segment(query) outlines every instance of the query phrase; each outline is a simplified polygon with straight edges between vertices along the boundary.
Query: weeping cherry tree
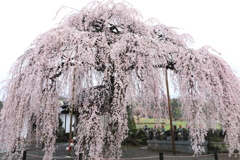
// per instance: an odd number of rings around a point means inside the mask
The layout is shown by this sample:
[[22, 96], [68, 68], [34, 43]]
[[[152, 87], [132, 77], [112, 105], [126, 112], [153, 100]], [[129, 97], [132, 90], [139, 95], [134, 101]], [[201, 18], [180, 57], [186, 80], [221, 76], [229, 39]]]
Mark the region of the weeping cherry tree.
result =
[[[175, 90], [179, 92], [184, 115], [191, 129], [190, 135], [193, 149], [195, 154], [201, 154], [204, 150], [199, 146], [203, 143], [209, 128], [215, 128], [218, 122], [226, 134], [225, 141], [231, 155], [236, 150], [240, 149], [239, 141], [240, 133], [239, 119], [240, 112], [239, 81], [227, 63], [220, 57], [216, 51], [209, 46], [205, 46], [197, 50], [189, 48], [192, 38], [187, 34], [178, 34], [176, 29], [164, 25], [154, 19], [143, 22], [140, 12], [125, 2], [117, 3], [110, 0], [102, 2], [94, 1], [79, 11], [75, 11], [65, 16], [58, 26], [38, 36], [27, 49], [23, 55], [19, 57], [12, 67], [6, 84], [4, 88], [4, 106], [1, 114], [0, 139], [8, 153], [9, 159], [17, 153], [12, 150], [23, 151], [24, 147], [33, 141], [45, 144], [43, 150], [45, 154], [43, 160], [50, 160], [55, 150], [56, 132], [58, 126], [59, 108], [59, 96], [65, 96], [69, 99], [70, 108], [75, 110], [80, 114], [76, 131], [77, 143], [75, 147], [76, 154], [82, 153], [93, 158], [102, 157], [116, 158], [121, 156], [121, 142], [126, 138], [128, 129], [127, 124], [127, 106], [134, 101], [143, 106], [142, 111], [154, 106], [154, 118], [167, 118], [168, 113], [165, 89], [165, 71], [168, 70]], [[107, 127], [103, 127], [101, 120], [103, 114], [109, 117]]]

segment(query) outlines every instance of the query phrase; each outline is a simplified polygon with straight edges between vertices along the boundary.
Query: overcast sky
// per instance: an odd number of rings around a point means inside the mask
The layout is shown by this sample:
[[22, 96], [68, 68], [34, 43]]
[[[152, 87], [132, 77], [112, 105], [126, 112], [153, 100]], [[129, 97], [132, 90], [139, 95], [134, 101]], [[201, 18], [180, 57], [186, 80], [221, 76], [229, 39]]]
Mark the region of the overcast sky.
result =
[[[138, 0], [129, 0], [127, 1], [140, 11], [145, 19], [152, 18], [152, 17], [156, 18], [162, 23], [168, 26], [181, 28], [185, 32], [190, 34], [194, 39], [196, 48], [205, 45], [210, 45], [218, 51], [222, 53], [222, 57], [226, 60], [236, 73], [240, 77], [240, 64], [239, 60], [240, 56], [240, 23], [239, 18], [240, 12], [238, 0], [146, 0], [142, 1]], [[90, 2], [90, 0], [9, 0], [3, 1], [0, 2], [0, 44], [1, 49], [0, 68], [0, 81], [1, 81], [7, 78], [7, 73], [14, 62], [18, 57], [22, 55], [24, 51], [35, 37], [53, 27], [61, 17], [61, 13], [55, 20], [53, 20], [57, 12], [61, 6], [66, 6], [78, 9], [79, 10]], [[116, 0], [115, 2], [120, 2], [120, 0]]]

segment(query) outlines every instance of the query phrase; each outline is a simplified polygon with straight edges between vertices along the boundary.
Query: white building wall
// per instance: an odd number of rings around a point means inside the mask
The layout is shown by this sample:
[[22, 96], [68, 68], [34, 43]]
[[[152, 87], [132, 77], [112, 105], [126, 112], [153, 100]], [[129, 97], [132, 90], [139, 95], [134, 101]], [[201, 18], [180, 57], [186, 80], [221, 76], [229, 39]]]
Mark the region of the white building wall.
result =
[[[60, 117], [63, 122], [62, 128], [63, 127], [65, 129], [65, 133], [69, 133], [70, 127], [70, 114], [60, 114]], [[75, 116], [73, 113], [72, 118], [72, 124], [75, 124]], [[72, 127], [72, 131], [74, 131], [74, 127]]]
[[[69, 133], [70, 125], [70, 114], [60, 114], [60, 117], [63, 122], [62, 128], [63, 127], [65, 129], [65, 133]], [[101, 122], [104, 129], [106, 130], [106, 127], [108, 123], [108, 115], [105, 115], [101, 116]], [[74, 113], [72, 116], [72, 124], [75, 124], [75, 118], [76, 120]], [[74, 131], [74, 127], [72, 127], [72, 131]]]

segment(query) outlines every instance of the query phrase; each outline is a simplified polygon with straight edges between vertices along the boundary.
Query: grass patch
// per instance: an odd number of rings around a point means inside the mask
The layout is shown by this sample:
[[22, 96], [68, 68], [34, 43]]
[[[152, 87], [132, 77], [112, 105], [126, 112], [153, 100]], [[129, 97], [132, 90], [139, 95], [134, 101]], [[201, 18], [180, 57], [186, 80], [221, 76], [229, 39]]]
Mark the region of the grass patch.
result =
[[[146, 124], [149, 128], [154, 128], [155, 125], [159, 125], [160, 128], [163, 124], [165, 126], [163, 127], [167, 130], [170, 129], [170, 121], [167, 119], [162, 119], [158, 121], [154, 120], [156, 119], [145, 118], [141, 118], [139, 121], [139, 122], [138, 124], [135, 120], [137, 129], [144, 128]], [[183, 128], [186, 127], [187, 123], [186, 121], [173, 121], [173, 124], [177, 126], [178, 129], [180, 124], [181, 125], [182, 125]]]
[[[137, 129], [144, 128], [146, 124], [149, 128], [154, 128], [155, 125], [159, 126], [160, 128], [163, 124], [165, 129], [165, 130], [169, 130], [170, 128], [170, 121], [167, 119], [162, 119], [158, 121], [154, 120], [156, 119], [145, 118], [141, 118], [139, 121], [139, 122], [138, 124], [136, 120], [135, 119], [136, 125], [136, 127]], [[180, 125], [184, 128], [187, 128], [187, 122], [185, 121], [173, 121], [173, 125], [177, 125], [176, 126], [178, 129]], [[216, 129], [221, 129], [221, 127], [220, 123], [218, 123]]]

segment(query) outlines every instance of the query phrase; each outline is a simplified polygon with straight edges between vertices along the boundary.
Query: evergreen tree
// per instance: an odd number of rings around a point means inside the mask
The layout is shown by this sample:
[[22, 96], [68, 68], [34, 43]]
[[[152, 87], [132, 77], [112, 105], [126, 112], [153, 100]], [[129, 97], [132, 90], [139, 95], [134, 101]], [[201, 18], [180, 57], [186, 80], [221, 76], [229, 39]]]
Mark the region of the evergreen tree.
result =
[[182, 107], [179, 99], [177, 98], [172, 98], [170, 104], [171, 102], [172, 111], [172, 115], [174, 120], [176, 121], [181, 118], [182, 118]]
[[3, 106], [3, 103], [4, 102], [0, 101], [0, 110]]

